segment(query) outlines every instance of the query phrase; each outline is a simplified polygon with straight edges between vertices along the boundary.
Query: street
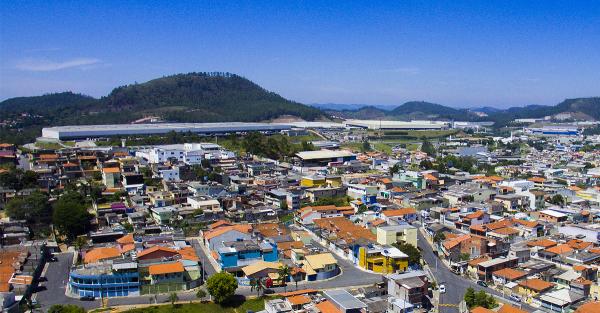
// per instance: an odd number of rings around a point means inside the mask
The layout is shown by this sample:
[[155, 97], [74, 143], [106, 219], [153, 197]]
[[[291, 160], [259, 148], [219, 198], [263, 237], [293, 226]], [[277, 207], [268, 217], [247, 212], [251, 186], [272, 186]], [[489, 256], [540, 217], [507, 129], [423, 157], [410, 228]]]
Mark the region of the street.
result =
[[47, 311], [49, 307], [55, 304], [75, 304], [83, 307], [89, 310], [100, 306], [100, 300], [92, 301], [80, 301], [79, 299], [67, 297], [65, 294], [66, 288], [69, 278], [69, 273], [72, 263], [74, 253], [68, 252], [64, 253], [56, 254], [57, 262], [48, 262], [48, 268], [45, 275], [46, 280], [41, 283], [33, 297], [40, 306], [43, 311]]
[[[422, 235], [421, 231], [418, 231], [418, 245], [422, 252], [423, 258], [429, 266], [432, 273], [439, 284], [444, 283], [446, 287], [446, 293], [440, 295], [440, 304], [459, 304], [462, 300], [467, 288], [471, 287], [477, 291], [482, 290], [489, 294], [496, 296], [496, 298], [503, 298], [502, 294], [490, 288], [486, 288], [478, 285], [476, 283], [456, 274], [452, 273], [446, 266], [434, 253], [432, 247], [428, 242], [426, 238]], [[441, 313], [458, 313], [458, 307], [446, 306], [440, 306], [439, 311]], [[522, 304], [522, 309], [532, 312], [536, 309], [526, 304]], [[512, 302], [507, 299], [503, 299], [502, 302]], [[512, 304], [518, 306], [518, 305], [519, 304]]]

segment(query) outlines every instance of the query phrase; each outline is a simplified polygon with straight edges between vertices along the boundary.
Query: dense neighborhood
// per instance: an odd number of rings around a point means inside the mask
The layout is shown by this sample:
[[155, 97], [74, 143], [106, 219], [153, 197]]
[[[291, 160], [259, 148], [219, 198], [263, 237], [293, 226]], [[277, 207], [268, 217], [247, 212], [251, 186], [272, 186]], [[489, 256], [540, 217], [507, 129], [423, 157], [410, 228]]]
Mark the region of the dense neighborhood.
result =
[[[317, 123], [262, 130], [260, 136], [303, 147], [290, 156], [271, 158], [258, 148], [252, 153], [238, 142], [249, 134], [225, 129], [198, 142], [137, 145], [124, 135], [121, 145], [105, 145], [106, 133], [78, 139], [40, 138], [36, 143], [20, 146], [0, 143], [0, 295], [3, 312], [18, 312], [24, 308], [47, 310], [54, 305], [77, 305], [86, 309], [141, 306], [169, 302], [205, 300], [222, 303], [234, 295], [260, 299], [259, 311], [271, 313], [304, 312], [322, 313], [345, 312], [401, 313], [422, 312], [572, 312], [583, 313], [600, 312], [598, 270], [600, 263], [600, 167], [599, 136], [584, 136], [579, 128], [565, 127], [524, 128], [501, 136], [488, 133], [485, 125], [473, 123], [459, 127], [450, 123], [428, 124], [434, 130], [409, 130], [424, 135], [411, 143], [384, 147], [371, 141], [375, 135], [367, 122], [345, 124]], [[414, 128], [415, 124], [389, 123], [387, 133], [394, 127]]]

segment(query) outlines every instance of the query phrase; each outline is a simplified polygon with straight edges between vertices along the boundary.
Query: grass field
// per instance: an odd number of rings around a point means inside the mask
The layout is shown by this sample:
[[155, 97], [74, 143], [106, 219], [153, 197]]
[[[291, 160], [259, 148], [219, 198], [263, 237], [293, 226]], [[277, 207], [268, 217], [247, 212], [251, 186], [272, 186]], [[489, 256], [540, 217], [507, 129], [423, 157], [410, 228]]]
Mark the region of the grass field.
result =
[[161, 305], [129, 310], [124, 312], [133, 313], [167, 313], [171, 312], [180, 313], [245, 313], [248, 311], [257, 312], [264, 309], [264, 303], [265, 299], [271, 299], [269, 298], [256, 298], [254, 299], [250, 299], [243, 301], [237, 301], [233, 300], [226, 305], [221, 305], [213, 303], [193, 303], [177, 304], [173, 306], [170, 304]]

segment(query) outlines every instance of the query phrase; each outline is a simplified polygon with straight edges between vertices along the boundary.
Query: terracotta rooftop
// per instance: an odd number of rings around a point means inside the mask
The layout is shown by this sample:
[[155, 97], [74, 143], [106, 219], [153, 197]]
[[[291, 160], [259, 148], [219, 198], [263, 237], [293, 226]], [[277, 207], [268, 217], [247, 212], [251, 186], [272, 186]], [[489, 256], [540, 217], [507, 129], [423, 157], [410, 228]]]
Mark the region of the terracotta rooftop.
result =
[[87, 251], [84, 257], [84, 263], [94, 263], [101, 260], [107, 259], [118, 258], [121, 254], [121, 250], [116, 247], [98, 247]]
[[592, 301], [579, 306], [579, 308], [574, 312], [577, 313], [596, 313], [600, 312], [600, 301]]
[[252, 228], [250, 225], [246, 224], [237, 224], [235, 225], [227, 226], [223, 226], [210, 231], [204, 232], [204, 237], [207, 241], [208, 240], [225, 233], [234, 230], [244, 233], [250, 233]]
[[352, 242], [356, 240], [362, 238], [371, 241], [376, 241], [376, 235], [369, 230], [353, 223], [345, 217], [334, 217], [330, 218], [326, 218], [318, 219], [314, 221], [317, 227], [322, 229], [326, 229], [335, 234], [337, 238], [342, 239], [348, 242]]
[[563, 254], [570, 252], [574, 250], [568, 245], [566, 244], [562, 244], [560, 245], [559, 245], [545, 249], [546, 252], [548, 252], [560, 255]]
[[528, 312], [519, 308], [512, 306], [508, 304], [504, 304], [498, 311], [497, 313], [528, 313]]
[[493, 272], [493, 275], [504, 278], [508, 280], [512, 281], [525, 277], [528, 273], [510, 268], [505, 268], [500, 270]]
[[175, 273], [184, 272], [185, 270], [183, 266], [180, 262], [174, 262], [172, 263], [167, 263], [152, 265], [149, 266], [149, 274], [152, 275], [158, 275], [171, 273]]
[[552, 288], [555, 284], [536, 278], [532, 279], [530, 279], [524, 280], [520, 282], [519, 283], [520, 286], [539, 292]]
[[547, 248], [552, 247], [557, 245], [557, 242], [547, 239], [541, 239], [539, 240], [531, 241], [527, 243], [528, 246], [533, 247], [540, 247]]
[[391, 217], [402, 216], [410, 214], [416, 214], [416, 210], [413, 208], [407, 207], [409, 208], [404, 208], [388, 210], [383, 211], [382, 214], [386, 216], [387, 217]]

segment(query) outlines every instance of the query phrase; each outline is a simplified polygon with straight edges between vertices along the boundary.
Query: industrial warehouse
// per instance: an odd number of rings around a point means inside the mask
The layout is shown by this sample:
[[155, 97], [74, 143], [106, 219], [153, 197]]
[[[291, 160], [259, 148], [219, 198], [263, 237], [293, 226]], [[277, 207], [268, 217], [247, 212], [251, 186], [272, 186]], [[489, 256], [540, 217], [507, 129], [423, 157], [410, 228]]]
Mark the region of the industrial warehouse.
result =
[[230, 123], [168, 123], [146, 124], [128, 124], [94, 125], [61, 126], [42, 128], [42, 138], [61, 140], [68, 139], [79, 139], [105, 137], [124, 135], [146, 135], [165, 134], [172, 131], [179, 132], [190, 132], [200, 134], [240, 133], [253, 131], [268, 132], [277, 132], [291, 129], [292, 125], [279, 124], [259, 123], [228, 122]]

